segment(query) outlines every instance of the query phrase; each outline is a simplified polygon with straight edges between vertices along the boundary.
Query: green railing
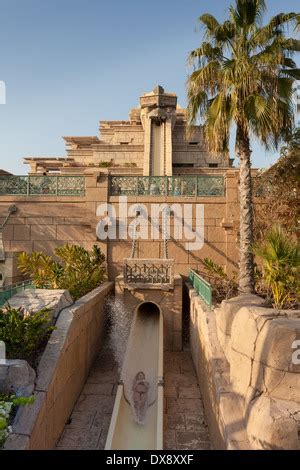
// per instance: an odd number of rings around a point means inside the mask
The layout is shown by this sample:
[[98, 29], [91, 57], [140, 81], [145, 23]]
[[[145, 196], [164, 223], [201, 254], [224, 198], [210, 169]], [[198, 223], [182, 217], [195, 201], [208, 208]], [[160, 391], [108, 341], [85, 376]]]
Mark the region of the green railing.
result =
[[212, 286], [206, 281], [197, 273], [193, 270], [191, 269], [189, 272], [189, 278], [193, 286], [197, 293], [207, 305], [211, 310], [212, 307]]
[[170, 177], [166, 176], [161, 177], [151, 176], [109, 176], [109, 192], [110, 196], [166, 196], [191, 197], [224, 196], [225, 192], [224, 180], [224, 176], [216, 176], [199, 175], [195, 176], [174, 176]]
[[84, 176], [48, 176], [40, 175], [26, 176], [4, 175], [0, 175], [0, 195], [5, 196], [5, 195], [41, 196], [85, 196], [85, 180]]
[[0, 287], [0, 306], [3, 306], [10, 298], [26, 289], [35, 288], [30, 280], [27, 281], [24, 281], [10, 286]]

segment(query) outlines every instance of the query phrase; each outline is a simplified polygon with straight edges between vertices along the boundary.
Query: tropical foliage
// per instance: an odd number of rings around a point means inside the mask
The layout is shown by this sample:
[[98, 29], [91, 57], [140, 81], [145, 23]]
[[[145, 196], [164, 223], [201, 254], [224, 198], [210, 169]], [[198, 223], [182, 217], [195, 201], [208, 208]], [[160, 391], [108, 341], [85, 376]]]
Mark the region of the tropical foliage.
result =
[[0, 310], [0, 340], [5, 343], [7, 357], [14, 359], [23, 359], [29, 361], [34, 367], [36, 358], [49, 337], [54, 328], [49, 322], [48, 310], [46, 308], [35, 313], [29, 313], [20, 307], [21, 308], [12, 308], [9, 304]]
[[266, 287], [273, 302], [275, 308], [287, 308], [299, 306], [300, 302], [300, 285], [299, 281], [300, 275], [300, 250], [299, 243], [288, 235], [286, 231], [281, 226], [274, 226], [266, 235], [265, 241], [262, 241], [254, 247], [254, 251], [257, 256], [261, 258], [262, 262], [262, 275], [260, 280]]
[[268, 24], [263, 25], [263, 17], [266, 7], [265, 0], [236, 0], [229, 10], [229, 18], [223, 23], [219, 23], [216, 18], [208, 14], [203, 15], [198, 19], [204, 30], [205, 40], [199, 47], [190, 53], [190, 61], [194, 68], [188, 79], [188, 111], [190, 127], [194, 124], [199, 117], [203, 121], [206, 140], [210, 151], [215, 152], [228, 152], [230, 131], [235, 128], [236, 142], [236, 152], [240, 162], [240, 260], [239, 289], [243, 292], [252, 292], [254, 288], [254, 269], [252, 248], [253, 242], [253, 222], [250, 137], [256, 137], [268, 148], [274, 148], [292, 132], [294, 121], [293, 94], [295, 80], [300, 78], [300, 71], [292, 57], [294, 52], [300, 51], [300, 42], [293, 31], [292, 37], [287, 37], [288, 25], [294, 28], [299, 20], [299, 13], [280, 13], [271, 19]]
[[68, 289], [74, 300], [78, 299], [101, 284], [105, 279], [105, 275], [106, 269], [104, 263], [106, 258], [99, 248], [95, 244], [90, 252], [81, 246], [77, 245], [67, 245], [55, 249], [55, 254], [59, 261], [57, 261], [52, 257], [40, 252], [27, 253], [25, 252], [21, 253], [18, 258], [18, 268], [25, 274], [29, 275], [36, 287], [41, 288]]

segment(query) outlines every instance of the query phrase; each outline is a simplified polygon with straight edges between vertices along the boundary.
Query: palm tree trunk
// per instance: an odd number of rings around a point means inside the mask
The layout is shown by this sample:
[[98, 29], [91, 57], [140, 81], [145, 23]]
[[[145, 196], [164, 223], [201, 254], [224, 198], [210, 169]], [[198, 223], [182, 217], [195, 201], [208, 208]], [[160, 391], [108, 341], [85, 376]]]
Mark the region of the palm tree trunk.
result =
[[239, 276], [239, 291], [242, 293], [255, 293], [254, 282], [254, 269], [252, 248], [253, 242], [253, 214], [252, 191], [251, 168], [251, 154], [249, 137], [239, 129], [237, 131], [237, 148], [240, 160], [240, 169], [239, 173], [240, 177], [240, 185], [239, 189], [240, 203], [240, 253]]

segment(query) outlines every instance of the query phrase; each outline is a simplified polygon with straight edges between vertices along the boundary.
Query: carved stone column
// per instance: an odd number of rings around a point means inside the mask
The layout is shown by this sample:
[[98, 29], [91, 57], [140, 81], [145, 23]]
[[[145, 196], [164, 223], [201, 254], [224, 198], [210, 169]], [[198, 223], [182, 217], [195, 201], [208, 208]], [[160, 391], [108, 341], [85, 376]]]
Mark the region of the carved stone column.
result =
[[176, 114], [177, 98], [175, 94], [165, 93], [163, 88], [159, 86], [150, 93], [144, 95], [140, 98], [141, 106], [141, 120], [144, 130], [144, 161], [143, 172], [144, 176], [172, 176], [172, 133], [176, 120]]

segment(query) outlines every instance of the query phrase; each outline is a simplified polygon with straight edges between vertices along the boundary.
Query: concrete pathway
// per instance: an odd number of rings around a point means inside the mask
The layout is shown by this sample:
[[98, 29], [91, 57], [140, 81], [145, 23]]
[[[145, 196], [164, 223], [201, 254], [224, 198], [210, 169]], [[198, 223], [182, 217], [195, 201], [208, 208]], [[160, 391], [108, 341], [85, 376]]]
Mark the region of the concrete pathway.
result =
[[164, 354], [164, 376], [165, 380], [164, 393], [165, 406], [164, 413], [164, 449], [171, 450], [207, 450], [211, 448], [208, 429], [205, 416], [203, 404], [197, 379], [192, 361], [190, 351], [172, 352], [165, 351]]
[[[165, 362], [164, 445], [165, 449], [181, 450], [200, 449], [210, 449], [210, 443], [201, 396], [189, 351], [182, 352], [165, 352]], [[56, 446], [56, 450], [79, 449], [104, 449], [116, 393], [118, 378], [118, 369], [112, 351], [105, 349], [99, 353], [91, 370], [90, 374], [68, 422]]]

